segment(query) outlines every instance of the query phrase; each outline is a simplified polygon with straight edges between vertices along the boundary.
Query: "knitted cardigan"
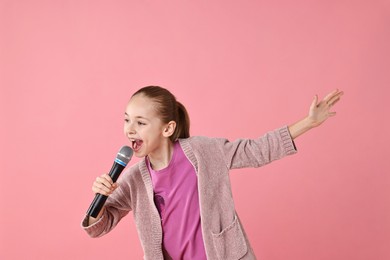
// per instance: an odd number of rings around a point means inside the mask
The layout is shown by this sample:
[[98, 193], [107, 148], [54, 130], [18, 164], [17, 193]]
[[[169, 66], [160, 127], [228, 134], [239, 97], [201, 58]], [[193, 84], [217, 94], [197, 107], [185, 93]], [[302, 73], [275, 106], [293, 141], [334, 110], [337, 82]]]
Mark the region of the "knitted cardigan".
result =
[[[239, 259], [256, 259], [242, 225], [235, 210], [230, 183], [229, 170], [246, 167], [259, 167], [288, 155], [296, 153], [296, 148], [286, 126], [269, 132], [257, 139], [239, 139], [233, 142], [223, 138], [193, 137], [179, 140], [181, 147], [197, 173], [202, 233], [208, 259], [234, 260]], [[104, 235], [115, 227], [120, 220], [132, 210], [140, 241], [144, 251], [144, 260], [160, 260], [164, 259], [162, 244], [162, 230], [160, 217], [154, 203], [152, 182], [144, 159], [126, 170], [120, 177], [118, 181], [119, 187], [107, 199], [102, 217], [90, 226], [86, 215], [81, 226], [92, 237], [98, 237]]]

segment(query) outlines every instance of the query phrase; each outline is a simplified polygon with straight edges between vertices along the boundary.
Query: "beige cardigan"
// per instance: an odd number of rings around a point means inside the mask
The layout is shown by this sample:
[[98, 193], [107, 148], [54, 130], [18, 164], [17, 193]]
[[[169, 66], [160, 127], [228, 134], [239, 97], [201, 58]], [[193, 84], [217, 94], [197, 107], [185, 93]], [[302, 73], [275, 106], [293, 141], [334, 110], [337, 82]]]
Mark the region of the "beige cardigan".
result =
[[[256, 259], [247, 237], [236, 213], [233, 200], [229, 175], [229, 169], [248, 167], [259, 167], [288, 155], [296, 153], [295, 146], [286, 126], [267, 133], [258, 139], [240, 139], [233, 142], [220, 138], [194, 137], [179, 140], [184, 153], [193, 165], [197, 173], [202, 231], [206, 253], [208, 259], [234, 260], [239, 259]], [[119, 187], [107, 200], [104, 213], [100, 219], [88, 227], [88, 217], [83, 218], [82, 226], [91, 237], [101, 236], [112, 230], [127, 213], [132, 210], [138, 233], [144, 252], [144, 259], [151, 260], [164, 259], [162, 245], [162, 229], [159, 214], [154, 204], [152, 182], [144, 159], [124, 171], [118, 181]]]

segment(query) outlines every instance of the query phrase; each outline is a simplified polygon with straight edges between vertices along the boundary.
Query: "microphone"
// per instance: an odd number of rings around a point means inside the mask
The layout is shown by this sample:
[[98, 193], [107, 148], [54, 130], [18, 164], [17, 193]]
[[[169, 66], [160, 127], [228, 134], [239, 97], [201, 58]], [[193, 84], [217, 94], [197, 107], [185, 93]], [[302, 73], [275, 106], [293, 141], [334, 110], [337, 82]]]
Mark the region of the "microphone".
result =
[[[119, 176], [130, 160], [133, 154], [133, 150], [128, 146], [123, 146], [119, 151], [116, 157], [113, 165], [109, 173], [109, 175], [114, 183], [115, 183]], [[104, 195], [97, 193], [99, 194], [96, 194], [94, 199], [91, 204], [86, 214], [89, 216], [96, 218], [103, 206], [108, 197]]]

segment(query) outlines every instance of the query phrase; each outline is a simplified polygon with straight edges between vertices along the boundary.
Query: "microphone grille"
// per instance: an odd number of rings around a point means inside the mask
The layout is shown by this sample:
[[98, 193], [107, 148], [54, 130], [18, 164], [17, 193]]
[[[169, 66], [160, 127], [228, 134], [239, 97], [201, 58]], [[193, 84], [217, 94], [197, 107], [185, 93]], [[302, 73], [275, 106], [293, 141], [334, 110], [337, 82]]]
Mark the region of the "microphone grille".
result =
[[133, 150], [128, 146], [122, 146], [117, 155], [116, 160], [119, 160], [124, 163], [124, 166], [128, 165], [127, 164], [130, 160], [133, 154]]

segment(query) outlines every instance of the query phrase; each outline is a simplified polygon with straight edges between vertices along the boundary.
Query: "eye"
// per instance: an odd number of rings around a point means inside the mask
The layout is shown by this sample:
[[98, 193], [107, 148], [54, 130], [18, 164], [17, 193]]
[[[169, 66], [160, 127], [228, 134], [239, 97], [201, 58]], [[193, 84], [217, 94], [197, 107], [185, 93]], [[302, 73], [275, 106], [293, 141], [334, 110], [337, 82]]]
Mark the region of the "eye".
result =
[[129, 121], [129, 119], [124, 119], [124, 120], [127, 124]]
[[137, 121], [138, 125], [142, 126], [147, 124], [144, 123], [139, 121], [138, 122]]

